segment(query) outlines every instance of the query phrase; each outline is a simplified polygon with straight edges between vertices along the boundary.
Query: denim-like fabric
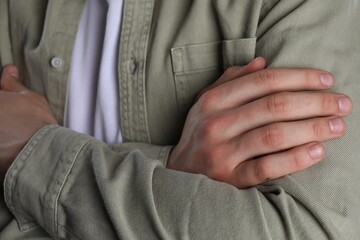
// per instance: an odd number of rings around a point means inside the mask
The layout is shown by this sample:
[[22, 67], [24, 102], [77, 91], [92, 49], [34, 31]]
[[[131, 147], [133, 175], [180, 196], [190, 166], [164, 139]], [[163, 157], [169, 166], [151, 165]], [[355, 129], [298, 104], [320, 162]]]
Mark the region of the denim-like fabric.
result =
[[[126, 143], [110, 147], [97, 140], [61, 127], [49, 126], [39, 131], [22, 151], [7, 174], [4, 190], [7, 206], [0, 200], [0, 239], [139, 239], [358, 239], [360, 235], [360, 151], [359, 145], [360, 89], [360, 8], [358, 0], [301, 1], [294, 0], [125, 0], [118, 70], [120, 77], [122, 127]], [[264, 56], [271, 67], [308, 67], [329, 70], [337, 79], [333, 91], [347, 93], [354, 101], [354, 113], [347, 118], [348, 132], [344, 138], [326, 143], [327, 155], [325, 160], [308, 170], [244, 190], [210, 180], [204, 176], [173, 171], [164, 168], [170, 147], [178, 141], [186, 115], [197, 93], [215, 80], [227, 66], [244, 64], [257, 56]], [[64, 118], [68, 76], [73, 45], [84, 0], [0, 0], [0, 67], [10, 63], [18, 64], [26, 85], [46, 96], [60, 124]], [[53, 66], [50, 61], [56, 57], [63, 60], [63, 66]]]

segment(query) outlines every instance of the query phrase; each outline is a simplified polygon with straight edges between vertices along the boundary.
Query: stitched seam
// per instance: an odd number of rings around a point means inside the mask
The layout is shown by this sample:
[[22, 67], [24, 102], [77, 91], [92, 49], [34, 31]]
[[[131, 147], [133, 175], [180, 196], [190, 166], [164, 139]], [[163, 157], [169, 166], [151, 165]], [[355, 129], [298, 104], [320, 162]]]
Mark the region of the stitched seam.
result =
[[144, 41], [144, 50], [143, 48], [144, 56], [143, 70], [142, 77], [142, 87], [141, 92], [142, 96], [140, 99], [142, 111], [142, 118], [141, 116], [144, 125], [143, 129], [144, 135], [140, 137], [143, 139], [146, 136], [148, 142], [151, 143], [151, 138], [148, 123], [148, 118], [146, 105], [146, 93], [144, 85], [145, 85], [146, 78], [145, 74], [147, 65], [147, 52], [148, 46], [150, 39], [150, 34], [152, 23], [154, 2], [152, 1], [148, 3], [148, 4], [145, 8], [147, 12], [146, 19], [145, 23], [146, 25], [144, 32], [145, 32]]
[[81, 151], [91, 140], [88, 140], [81, 145], [76, 153], [72, 162], [67, 172], [64, 177], [64, 178], [60, 187], [57, 195], [55, 199], [54, 206], [54, 224], [55, 236], [58, 237], [58, 227], [57, 229], [58, 223], [58, 205], [60, 196], [65, 185], [68, 177], [69, 176], [74, 165]]
[[[22, 218], [18, 211], [15, 208], [13, 202], [13, 192], [15, 188], [16, 179], [18, 179], [19, 173], [23, 168], [25, 164], [25, 160], [29, 157], [32, 152], [39, 143], [41, 139], [53, 129], [57, 126], [48, 126], [38, 132], [30, 141], [29, 145], [24, 148], [22, 152], [19, 153], [20, 158], [15, 162], [15, 165], [12, 165], [8, 171], [11, 174], [5, 178], [5, 200], [8, 206], [19, 221], [23, 225], [25, 225], [20, 228], [25, 231], [36, 228], [38, 227], [33, 224], [37, 225], [36, 221], [31, 221], [27, 222], [26, 220]], [[10, 181], [10, 186], [6, 183]], [[34, 226], [28, 226], [32, 224]]]
[[[135, 125], [134, 129], [135, 135], [135, 139], [138, 141], [146, 141], [142, 139], [144, 139], [145, 133], [144, 129], [145, 125], [144, 114], [144, 104], [143, 100], [144, 96], [143, 90], [144, 91], [145, 72], [144, 67], [145, 69], [146, 54], [144, 54], [145, 44], [146, 38], [145, 34], [147, 22], [147, 1], [144, 1], [143, 5], [144, 5], [143, 13], [141, 14], [142, 18], [140, 21], [141, 27], [139, 30], [139, 37], [137, 43], [137, 47], [135, 51], [137, 56], [139, 56], [139, 63], [142, 62], [139, 68], [138, 74], [134, 75], [135, 90], [139, 96], [136, 100], [135, 105], [137, 109], [131, 113], [137, 120], [140, 123]], [[143, 57], [143, 59], [140, 58]]]
[[210, 70], [219, 68], [219, 66], [214, 66], [210, 67], [202, 68], [197, 68], [189, 70], [179, 71], [181, 72], [175, 72], [175, 75], [180, 75], [188, 73], [192, 73], [197, 72], [201, 70]]
[[[130, 115], [129, 110], [129, 84], [127, 83], [129, 80], [129, 76], [126, 65], [122, 67], [120, 84], [121, 86], [120, 90], [121, 94], [121, 121], [123, 133], [124, 141], [130, 137], [131, 139], [131, 131], [129, 125], [129, 119]], [[122, 27], [123, 30], [121, 34], [120, 47], [121, 54], [120, 56], [124, 64], [129, 56], [129, 43], [132, 29], [131, 24], [133, 20], [133, 1], [124, 1], [124, 12], [125, 14], [123, 18]]]

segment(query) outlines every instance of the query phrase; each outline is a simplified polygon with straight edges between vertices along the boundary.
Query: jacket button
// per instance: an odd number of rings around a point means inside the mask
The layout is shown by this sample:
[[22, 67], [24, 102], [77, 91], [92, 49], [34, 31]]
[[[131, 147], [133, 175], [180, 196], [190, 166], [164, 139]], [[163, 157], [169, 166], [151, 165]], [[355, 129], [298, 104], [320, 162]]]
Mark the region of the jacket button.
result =
[[63, 60], [61, 58], [57, 57], [53, 57], [51, 60], [51, 62], [50, 62], [52, 67], [55, 68], [61, 68], [63, 65]]

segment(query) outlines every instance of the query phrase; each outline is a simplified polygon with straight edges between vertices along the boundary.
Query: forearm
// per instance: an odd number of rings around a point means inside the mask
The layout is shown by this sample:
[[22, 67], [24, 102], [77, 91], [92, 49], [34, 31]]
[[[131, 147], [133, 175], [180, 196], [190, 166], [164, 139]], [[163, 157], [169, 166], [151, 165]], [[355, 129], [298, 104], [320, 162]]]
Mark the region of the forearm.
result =
[[[140, 174], [131, 171], [132, 166], [140, 161], [149, 162], [152, 167], [157, 165], [164, 166], [160, 160], [150, 160], [151, 156], [157, 159], [165, 157], [170, 147], [160, 147], [141, 144], [136, 145], [142, 147], [149, 157], [147, 158], [138, 151], [127, 151], [128, 145], [117, 147], [123, 150], [119, 153], [113, 151], [106, 145], [90, 137], [76, 133], [64, 128], [54, 127], [46, 127], [34, 136], [27, 146], [19, 156], [9, 171], [5, 185], [6, 199], [9, 207], [18, 219], [23, 231], [32, 228], [39, 224], [55, 237], [60, 226], [74, 227], [75, 234], [85, 234], [77, 228], [89, 226], [88, 232], [92, 235], [95, 228], [88, 223], [100, 224], [104, 230], [100, 230], [99, 234], [112, 234], [112, 223], [108, 221], [108, 217], [121, 217], [120, 208], [113, 213], [106, 204], [120, 204], [125, 194], [136, 190], [127, 185], [129, 180]], [[71, 208], [78, 204], [80, 205], [70, 211], [67, 207]], [[104, 210], [104, 205], [109, 211], [110, 215]], [[131, 204], [126, 201], [127, 207]], [[75, 193], [69, 189], [75, 189]], [[85, 211], [88, 216], [84, 217]], [[110, 192], [106, 193], [107, 188]], [[28, 208], [29, 204], [33, 207]], [[23, 192], [24, 188], [28, 190]], [[84, 220], [89, 222], [85, 224]], [[65, 201], [62, 201], [63, 196]]]
[[[295, 238], [305, 239], [344, 238], [356, 238], [358, 209], [357, 201], [359, 194], [357, 179], [359, 168], [356, 145], [346, 144], [356, 142], [356, 116], [349, 119], [350, 133], [344, 142], [334, 142], [328, 150], [328, 158], [325, 162], [310, 170], [272, 182], [265, 186], [245, 190], [241, 190], [209, 180], [202, 176], [166, 170], [154, 154], [147, 155], [147, 151], [132, 151], [133, 147], [119, 147], [117, 152], [112, 150], [98, 141], [63, 130], [49, 132], [48, 137], [40, 138], [37, 146], [24, 161], [16, 161], [25, 163], [24, 170], [16, 174], [18, 181], [10, 191], [13, 199], [8, 201], [9, 205], [14, 207], [14, 211], [20, 211], [19, 220], [23, 217], [28, 221], [38, 223], [54, 236], [58, 234], [64, 234], [64, 238], [72, 238], [72, 234], [85, 239], [100, 238], [110, 239], [118, 237], [131, 238], [141, 237], [156, 238], [231, 238], [261, 239], [266, 238], [284, 239]], [[321, 4], [310, 0], [307, 8], [302, 8], [292, 2], [282, 1], [265, 15], [258, 32], [257, 54], [270, 58], [270, 66], [302, 66], [324, 68], [335, 73], [338, 89], [349, 94], [356, 99], [356, 71], [349, 71], [349, 66], [353, 69], [359, 61], [357, 54], [353, 55], [348, 46], [355, 47], [360, 37], [356, 35], [350, 43], [343, 40], [344, 35], [332, 36], [332, 32], [327, 32], [335, 23], [325, 21], [330, 15], [341, 19], [346, 11], [341, 4], [328, 8], [317, 17], [322, 21], [308, 24], [313, 18], [300, 16], [307, 11], [313, 12], [312, 4]], [[336, 46], [347, 55], [356, 56], [349, 59], [342, 57], [339, 67], [334, 67], [338, 62], [337, 48], [325, 48], [315, 52], [312, 39], [322, 40], [319, 34], [324, 32], [336, 41], [331, 41], [332, 46]], [[352, 72], [350, 82], [342, 80], [342, 74], [348, 74]], [[360, 22], [354, 16], [344, 23]], [[24, 189], [34, 189], [34, 192], [21, 192], [22, 196], [16, 196]], [[61, 182], [60, 187], [54, 188], [56, 181]], [[47, 209], [48, 203], [47, 198], [51, 199], [51, 206]], [[32, 183], [31, 179], [38, 179], [39, 183]], [[46, 190], [54, 189], [52, 195]], [[300, 31], [295, 34], [294, 29]]]
[[[340, 219], [336, 214], [328, 210], [321, 204], [313, 203], [314, 209], [307, 209], [300, 204], [280, 186], [272, 186], [242, 190], [210, 180], [203, 176], [178, 172], [165, 169], [160, 161], [148, 158], [138, 150], [127, 152], [115, 152], [99, 141], [73, 132], [63, 128], [45, 128], [35, 136], [24, 150], [10, 170], [5, 184], [8, 205], [18, 219], [23, 230], [40, 225], [53, 237], [61, 237], [61, 239], [75, 239], [75, 236], [84, 239], [133, 239], [184, 238], [188, 237], [210, 239], [224, 238], [267, 239], [274, 238], [281, 239], [305, 236], [318, 239], [325, 239], [324, 229], [329, 235], [335, 235], [337, 230], [331, 228], [333, 221]], [[318, 212], [325, 212], [331, 218], [319, 224], [318, 219], [311, 214]], [[298, 193], [302, 187], [293, 182], [290, 187]], [[309, 198], [308, 193], [303, 191], [304, 199]]]

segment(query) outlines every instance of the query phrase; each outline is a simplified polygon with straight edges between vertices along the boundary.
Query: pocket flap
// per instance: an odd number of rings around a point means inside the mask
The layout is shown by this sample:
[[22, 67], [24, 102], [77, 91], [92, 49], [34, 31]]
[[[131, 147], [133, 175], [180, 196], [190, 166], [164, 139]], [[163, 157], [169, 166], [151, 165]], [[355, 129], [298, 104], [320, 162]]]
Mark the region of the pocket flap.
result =
[[172, 61], [174, 74], [183, 74], [213, 69], [217, 68], [221, 69], [221, 68], [225, 69], [234, 65], [244, 65], [251, 61], [255, 57], [256, 42], [256, 38], [241, 38], [243, 39], [226, 40], [215, 42], [189, 45], [173, 48], [171, 50]]
[[222, 58], [221, 53], [221, 42], [213, 42], [211, 43], [197, 44], [178, 47], [171, 49], [172, 58], [174, 71], [175, 74], [181, 74], [204, 70], [218, 67], [220, 62]]

